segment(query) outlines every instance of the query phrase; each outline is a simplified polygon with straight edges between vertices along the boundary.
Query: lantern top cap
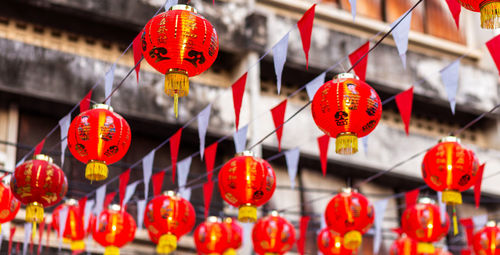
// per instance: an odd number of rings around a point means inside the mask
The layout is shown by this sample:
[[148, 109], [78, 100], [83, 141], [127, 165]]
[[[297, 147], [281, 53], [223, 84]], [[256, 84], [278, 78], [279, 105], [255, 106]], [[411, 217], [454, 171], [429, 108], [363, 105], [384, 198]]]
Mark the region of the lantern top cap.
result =
[[34, 155], [33, 159], [37, 160], [41, 160], [46, 161], [50, 163], [53, 163], [53, 161], [52, 157], [49, 156], [44, 154], [36, 154], [38, 155]]
[[423, 197], [418, 200], [420, 202], [418, 203], [427, 204], [435, 204], [435, 201], [432, 199], [428, 197]]
[[176, 197], [177, 195], [177, 193], [176, 192], [172, 190], [167, 190], [169, 191], [165, 191], [164, 190], [163, 195], [172, 197]]
[[236, 153], [236, 156], [248, 156], [255, 157], [255, 155], [252, 151], [244, 150], [244, 151]]
[[121, 206], [117, 204], [112, 204], [108, 206], [108, 209], [114, 211], [118, 212], [119, 210], [120, 212]]
[[439, 141], [439, 143], [444, 142], [455, 142], [460, 143], [460, 139], [458, 137], [452, 136], [448, 136], [441, 138]]
[[272, 210], [274, 211], [271, 211], [270, 215], [276, 217], [280, 216], [279, 215], [279, 212], [276, 210]]
[[352, 73], [340, 73], [336, 75], [333, 80], [335, 81], [336, 80], [353, 79], [358, 79], [360, 78], [356, 75]]
[[224, 222], [228, 223], [232, 223], [234, 221], [232, 217], [226, 217], [224, 220]]
[[342, 188], [341, 191], [343, 193], [356, 193], [358, 192], [357, 189], [351, 188], [352, 187], [348, 187], [346, 188]]
[[220, 219], [216, 216], [209, 216], [206, 221], [212, 223], [220, 222]]
[[78, 202], [78, 201], [72, 198], [69, 199], [65, 201], [65, 204], [68, 205], [72, 206], [77, 204]]
[[495, 221], [488, 221], [486, 225], [486, 226], [491, 227], [495, 227], [497, 225]]
[[195, 13], [197, 13], [197, 10], [193, 7], [188, 5], [180, 4], [176, 4], [178, 5], [174, 5], [168, 10], [182, 10], [189, 11]]
[[106, 104], [95, 104], [93, 105], [92, 105], [91, 109], [105, 109], [110, 111], [113, 112], [113, 108], [110, 106]]

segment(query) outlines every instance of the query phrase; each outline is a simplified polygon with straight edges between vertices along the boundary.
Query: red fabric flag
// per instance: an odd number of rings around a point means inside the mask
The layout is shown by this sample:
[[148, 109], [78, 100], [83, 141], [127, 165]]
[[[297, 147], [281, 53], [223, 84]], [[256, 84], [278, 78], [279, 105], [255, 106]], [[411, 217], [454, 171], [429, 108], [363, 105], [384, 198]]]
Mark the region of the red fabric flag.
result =
[[396, 95], [395, 100], [402, 119], [405, 126], [405, 131], [408, 137], [409, 133], [409, 127], [411, 116], [413, 100], [413, 85], [411, 88]]
[[49, 246], [50, 242], [50, 235], [52, 228], [52, 224], [47, 224], [47, 232], [46, 230], [47, 235], [46, 242], [46, 246]]
[[406, 192], [405, 194], [406, 208], [408, 208], [416, 204], [419, 194], [420, 190], [418, 189], [414, 189], [414, 190]]
[[113, 200], [116, 194], [116, 192], [112, 192], [108, 194], [107, 194], [104, 201], [103, 208], [105, 208], [106, 209], [110, 204]]
[[354, 71], [359, 78], [360, 80], [365, 81], [368, 59], [368, 55], [367, 55], [355, 66], [354, 66], [357, 62], [362, 57], [369, 52], [369, 48], [370, 44], [369, 41], [363, 45], [349, 55], [350, 64], [355, 67], [353, 67]]
[[207, 179], [210, 183], [212, 181], [213, 171], [218, 143], [219, 142], [214, 142], [214, 143], [207, 147], [206, 146], [205, 153], [205, 162], [207, 174]]
[[164, 179], [165, 171], [161, 171], [157, 173], [156, 173], [152, 176], [153, 190], [153, 192], [154, 196], [158, 196], [161, 192]]
[[179, 148], [181, 136], [183, 128], [181, 127], [170, 139], [170, 150], [171, 154], [172, 174], [172, 183], [177, 183], [175, 182], [176, 174], [176, 167], [178, 155]]
[[397, 234], [398, 234], [398, 236], [402, 235], [404, 233], [402, 229], [403, 228], [392, 228], [391, 231]]
[[471, 250], [467, 249], [462, 249], [461, 251], [461, 255], [471, 255], [471, 253], [472, 255]]
[[480, 202], [481, 192], [481, 188], [484, 170], [485, 164], [484, 162], [479, 168], [477, 177], [476, 182], [474, 186], [474, 193], [476, 208], [479, 208]]
[[240, 111], [241, 109], [242, 101], [245, 89], [247, 77], [247, 73], [246, 73], [240, 77], [232, 86], [233, 103], [235, 115], [235, 124], [236, 130], [238, 130], [239, 124]]
[[90, 102], [92, 94], [92, 88], [87, 94], [80, 102], [80, 113], [81, 113], [88, 110], [90, 106]]
[[447, 4], [452, 15], [455, 21], [457, 28], [458, 30], [459, 28], [459, 22], [461, 9], [461, 5], [456, 1], [458, 0], [446, 0]]
[[324, 176], [326, 176], [327, 164], [328, 159], [327, 158], [328, 154], [328, 150], [330, 138], [328, 135], [324, 135], [317, 138], [317, 140], [319, 149], [321, 166], [322, 170]]
[[497, 36], [496, 36], [487, 42], [486, 41], [486, 45], [494, 61], [496, 66], [500, 73], [500, 35], [499, 35]]
[[13, 225], [10, 229], [9, 243], [8, 248], [8, 254], [11, 255], [12, 251], [12, 247], [13, 239], [16, 229], [15, 225], [14, 227]]
[[310, 46], [311, 42], [311, 37], [314, 19], [315, 14], [315, 10], [316, 4], [314, 4], [310, 9], [306, 11], [297, 24], [300, 34], [302, 42], [303, 48], [306, 58], [306, 69], [308, 69], [309, 53]]
[[39, 225], [39, 237], [38, 244], [37, 255], [40, 255], [41, 251], [42, 243], [42, 238], [45, 226], [45, 219], [43, 219], [41, 223]]
[[119, 180], [119, 202], [122, 209], [123, 207], [123, 201], [125, 196], [126, 188], [126, 187], [128, 183], [129, 182], [131, 169], [128, 169], [120, 175]]
[[85, 196], [78, 201], [78, 203], [81, 216], [82, 215], [84, 215], [84, 212], [86, 204], [88, 198]]
[[280, 152], [281, 150], [281, 141], [283, 130], [285, 113], [286, 109], [287, 101], [286, 99], [283, 101], [278, 105], [271, 109], [273, 120], [276, 129], [276, 133], [278, 141], [278, 148]]
[[139, 85], [139, 78], [140, 66], [140, 62], [142, 57], [141, 42], [141, 38], [144, 31], [143, 30], [134, 38], [133, 43], [133, 53], [135, 69], [136, 73], [137, 82]]
[[205, 218], [207, 218], [209, 214], [210, 209], [210, 205], [212, 196], [214, 183], [211, 181], [210, 181], [203, 184], [204, 205], [205, 207]]
[[310, 216], [302, 216], [300, 219], [300, 236], [297, 242], [297, 246], [299, 253], [299, 254], [303, 255], [304, 254], [306, 238], [307, 231], [308, 225], [310, 218]]
[[463, 226], [466, 232], [468, 246], [472, 246], [473, 239], [473, 235], [474, 225], [472, 218], [462, 218], [464, 219], [460, 219], [460, 222]]
[[44, 146], [45, 141], [45, 137], [35, 148], [33, 156], [34, 155], [40, 154]]

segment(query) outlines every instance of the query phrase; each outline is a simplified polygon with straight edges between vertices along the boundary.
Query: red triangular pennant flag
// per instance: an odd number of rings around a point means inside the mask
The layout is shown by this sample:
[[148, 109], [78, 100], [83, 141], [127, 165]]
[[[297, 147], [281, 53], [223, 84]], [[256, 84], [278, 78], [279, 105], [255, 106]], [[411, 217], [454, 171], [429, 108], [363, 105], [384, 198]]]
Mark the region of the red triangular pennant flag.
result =
[[405, 131], [408, 137], [409, 133], [409, 127], [411, 116], [413, 100], [413, 85], [411, 88], [396, 95], [395, 98], [396, 103], [402, 119], [405, 126]]
[[181, 136], [183, 128], [181, 127], [170, 139], [170, 149], [171, 155], [172, 175], [172, 183], [176, 184], [175, 180], [176, 176], [176, 167], [178, 155], [179, 148]]
[[12, 253], [12, 247], [13, 239], [16, 229], [15, 225], [14, 227], [13, 225], [10, 229], [9, 243], [8, 248], [8, 254], [11, 255]]
[[207, 174], [207, 179], [210, 183], [212, 181], [213, 171], [218, 143], [219, 142], [216, 142], [205, 148], [205, 162]]
[[46, 246], [49, 246], [50, 242], [50, 235], [52, 228], [52, 224], [47, 224], [47, 229], [46, 233], [47, 233], [46, 237], [47, 235], [46, 240]]
[[408, 208], [416, 204], [419, 194], [420, 190], [418, 189], [414, 189], [414, 190], [406, 192], [405, 194], [406, 208]]
[[120, 175], [119, 180], [119, 200], [121, 208], [123, 208], [123, 201], [125, 196], [126, 188], [129, 182], [131, 169], [128, 169]]
[[500, 72], [500, 35], [497, 35], [486, 43], [486, 45], [490, 53], [499, 72]]
[[80, 113], [81, 113], [88, 110], [90, 106], [90, 104], [92, 93], [92, 88], [87, 94], [80, 102]]
[[458, 0], [446, 0], [447, 4], [452, 15], [455, 21], [457, 28], [458, 30], [459, 28], [459, 22], [461, 9], [461, 5], [456, 1]]
[[210, 205], [212, 196], [214, 183], [211, 181], [208, 182], [203, 184], [204, 205], [205, 207], [205, 218], [208, 218], [209, 213], [210, 209]]
[[45, 138], [35, 147], [34, 154], [32, 155], [37, 155], [41, 153], [45, 142]]
[[306, 59], [306, 69], [308, 69], [309, 53], [310, 46], [311, 42], [311, 37], [314, 19], [315, 13], [315, 8], [316, 4], [314, 4], [310, 9], [306, 11], [297, 24], [299, 30]]
[[[368, 59], [368, 55], [364, 55], [369, 52], [369, 45], [370, 45], [369, 41], [363, 45], [349, 55], [349, 59], [351, 64], [353, 67], [355, 73], [359, 78], [360, 80], [365, 81]], [[366, 57], [362, 59], [360, 58], [364, 56]]]
[[480, 202], [481, 192], [481, 188], [484, 170], [485, 164], [484, 162], [479, 168], [478, 171], [474, 188], [474, 193], [476, 208], [479, 208]]
[[391, 231], [397, 234], [399, 235], [397, 236], [400, 236], [404, 233], [402, 229], [403, 228], [392, 228]]
[[85, 212], [84, 212], [87, 200], [88, 200], [87, 196], [85, 196], [79, 200], [78, 203], [80, 215], [84, 215]]
[[471, 255], [472, 254], [470, 249], [462, 249], [461, 251], [461, 255]]
[[140, 66], [140, 62], [142, 57], [142, 53], [141, 44], [142, 34], [145, 32], [143, 31], [142, 31], [134, 38], [133, 43], [133, 53], [135, 68], [137, 80], [138, 85], [139, 83], [139, 78]]
[[307, 231], [309, 220], [310, 222], [310, 216], [302, 216], [300, 219], [300, 227], [299, 225], [300, 230], [300, 234], [299, 238], [297, 242], [297, 246], [299, 253], [299, 254], [303, 255], [304, 254], [306, 238]]
[[460, 219], [460, 222], [463, 226], [466, 231], [467, 239], [468, 246], [471, 246], [473, 241], [473, 236], [474, 224], [472, 218], [462, 218], [464, 219]]
[[45, 217], [39, 225], [39, 237], [38, 242], [37, 255], [40, 255], [41, 251], [42, 243], [42, 239], [45, 226]]
[[319, 150], [321, 166], [323, 175], [326, 176], [327, 164], [328, 149], [329, 145], [330, 138], [328, 135], [324, 135], [317, 138], [317, 139]]
[[276, 133], [278, 141], [278, 148], [280, 152], [281, 150], [281, 141], [283, 130], [284, 120], [287, 102], [286, 98], [284, 101], [283, 101], [278, 105], [271, 109], [273, 120], [276, 129]]
[[233, 103], [235, 115], [235, 124], [236, 130], [238, 130], [239, 124], [240, 111], [241, 109], [242, 101], [245, 89], [247, 77], [247, 73], [246, 73], [240, 77], [232, 86]]
[[104, 201], [103, 208], [105, 208], [105, 209], [110, 205], [114, 198], [116, 194], [116, 192], [112, 192], [108, 194], [107, 194]]
[[161, 192], [164, 178], [165, 172], [166, 171], [159, 171], [161, 172], [156, 173], [152, 176], [153, 190], [153, 192], [154, 196], [158, 196]]

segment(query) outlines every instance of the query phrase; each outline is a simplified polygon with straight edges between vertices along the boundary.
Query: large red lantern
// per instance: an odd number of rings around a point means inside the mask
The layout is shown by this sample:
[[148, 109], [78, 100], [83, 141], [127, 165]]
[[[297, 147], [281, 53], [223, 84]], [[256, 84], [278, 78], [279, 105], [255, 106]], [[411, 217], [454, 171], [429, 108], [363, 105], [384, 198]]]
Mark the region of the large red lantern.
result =
[[339, 234], [328, 228], [324, 228], [319, 233], [317, 238], [317, 242], [318, 250], [322, 252], [323, 255], [350, 255], [354, 253], [354, 250], [346, 249], [343, 244], [343, 238]]
[[391, 246], [390, 249], [390, 255], [417, 255], [417, 242], [403, 234], [403, 235], [397, 238]]
[[229, 237], [226, 229], [221, 222], [220, 219], [214, 216], [209, 216], [207, 220], [199, 225], [196, 229], [194, 233], [194, 238], [196, 247], [198, 254], [203, 255], [210, 255], [221, 254], [227, 249], [229, 241]]
[[174, 106], [176, 117], [177, 113], [178, 97], [183, 97], [188, 95], [189, 91], [189, 77], [195, 76], [207, 70], [213, 63], [217, 56], [219, 48], [218, 36], [215, 30], [209, 21], [197, 13], [193, 7], [185, 5], [175, 5], [168, 11], [160, 14], [154, 17], [146, 24], [144, 33], [142, 35], [142, 49], [143, 55], [149, 64], [162, 74], [165, 74], [165, 93], [170, 96], [174, 97]]
[[269, 201], [273, 194], [276, 187], [276, 177], [274, 171], [268, 162], [260, 158], [254, 157], [251, 152], [245, 151], [237, 155], [225, 164], [222, 168], [219, 174], [219, 188], [223, 198], [227, 203], [239, 208], [238, 220], [244, 222], [255, 222], [257, 218], [257, 207], [262, 205]]
[[295, 242], [295, 230], [293, 225], [283, 217], [279, 216], [278, 212], [274, 211], [270, 215], [258, 220], [254, 226], [252, 233], [252, 237], [254, 248], [257, 254], [262, 255], [280, 255], [285, 253], [292, 249], [293, 245]]
[[228, 234], [228, 239], [229, 241], [228, 246], [226, 250], [223, 255], [235, 255], [237, 254], [236, 250], [240, 248], [242, 244], [242, 240], [243, 232], [242, 228], [239, 225], [233, 218], [227, 217], [229, 218], [224, 219], [223, 226], [225, 227]]
[[433, 243], [438, 241], [444, 237], [447, 233], [449, 228], [449, 219], [447, 215], [444, 216], [447, 218], [442, 221], [439, 209], [429, 198], [420, 199], [420, 202], [406, 209], [403, 214], [401, 220], [402, 230], [411, 238], [417, 241], [417, 253], [427, 253], [431, 254], [435, 252], [435, 249]]
[[358, 150], [358, 137], [363, 137], [369, 134], [377, 125], [380, 119], [382, 111], [382, 105], [379, 97], [375, 90], [364, 82], [356, 78], [353, 74], [347, 73], [341, 73], [332, 80], [327, 82], [318, 89], [312, 101], [312, 116], [318, 128], [331, 137], [336, 138], [336, 152], [339, 154], [355, 154]]
[[56, 230], [59, 235], [59, 216], [61, 212], [64, 208], [67, 208], [67, 216], [65, 226], [62, 234], [63, 238], [64, 238], [70, 241], [70, 247], [72, 251], [83, 251], [85, 248], [85, 242], [83, 241], [86, 235], [86, 232], [84, 226], [84, 221], [83, 208], [80, 208], [76, 200], [70, 199], [66, 203], [59, 206], [53, 211], [52, 216], [52, 228]]
[[85, 177], [92, 181], [100, 181], [106, 179], [108, 175], [108, 166], [118, 161], [127, 153], [131, 139], [130, 127], [124, 118], [114, 112], [110, 106], [103, 104], [96, 104], [91, 109], [80, 114], [73, 120], [69, 128], [67, 138], [69, 150], [76, 159], [86, 164]]
[[93, 239], [102, 246], [105, 247], [104, 255], [119, 255], [119, 248], [125, 245], [134, 239], [136, 230], [136, 224], [132, 216], [125, 211], [120, 209], [120, 206], [116, 205], [111, 205], [109, 209], [102, 211], [97, 220], [98, 227], [93, 234]]
[[341, 235], [344, 239], [343, 244], [347, 249], [356, 250], [361, 245], [362, 235], [370, 229], [374, 220], [374, 210], [367, 198], [353, 189], [347, 188], [332, 198], [325, 211], [325, 219], [328, 227]]
[[177, 195], [172, 191], [170, 191], [165, 194], [154, 198], [147, 204], [144, 219], [144, 223], [147, 230], [152, 241], [157, 244], [157, 253], [162, 254], [167, 254], [176, 250], [178, 239], [191, 231], [195, 223], [195, 212], [193, 207], [190, 202]]
[[4, 184], [0, 182], [0, 224], [1, 224], [8, 222], [14, 219], [20, 208], [20, 201], [14, 197], [14, 195], [10, 188], [10, 187], [5, 186]]
[[474, 250], [477, 255], [496, 255], [500, 254], [500, 228], [493, 222], [488, 222], [487, 226], [482, 229], [474, 234], [473, 241], [473, 246]]
[[471, 11], [476, 12], [480, 12], [481, 16], [481, 28], [492, 29], [500, 28], [500, 0], [457, 0], [463, 7]]
[[34, 155], [34, 159], [23, 163], [16, 168], [11, 180], [10, 185], [14, 196], [24, 204], [26, 204], [26, 221], [34, 223], [39, 223], [43, 220], [44, 212], [44, 207], [52, 206], [58, 203], [66, 194], [68, 187], [67, 181], [63, 171], [56, 165], [52, 163], [53, 161], [51, 157], [42, 154]]

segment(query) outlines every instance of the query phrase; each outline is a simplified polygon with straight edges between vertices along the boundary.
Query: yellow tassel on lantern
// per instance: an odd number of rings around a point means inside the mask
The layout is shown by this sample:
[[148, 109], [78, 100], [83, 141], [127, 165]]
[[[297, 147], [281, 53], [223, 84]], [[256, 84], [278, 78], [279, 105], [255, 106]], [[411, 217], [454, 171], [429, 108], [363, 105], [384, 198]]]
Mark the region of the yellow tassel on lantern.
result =
[[120, 253], [119, 248], [115, 246], [108, 246], [105, 248], [104, 255], [119, 255]]
[[223, 252], [223, 255], [237, 255], [237, 254], [236, 250], [232, 248], [228, 248], [227, 250]]
[[422, 254], [434, 254], [435, 252], [435, 248], [433, 244], [431, 243], [419, 242], [417, 245], [417, 253]]
[[343, 240], [344, 246], [345, 248], [351, 250], [355, 250], [361, 246], [362, 236], [360, 232], [358, 231], [353, 230], [348, 232], [344, 235], [344, 242]]
[[346, 155], [350, 155], [356, 153], [358, 150], [358, 138], [355, 134], [347, 132], [348, 133], [343, 133], [339, 134], [336, 138], [336, 153], [339, 154]]
[[239, 221], [241, 222], [252, 223], [256, 221], [257, 219], [257, 209], [255, 206], [248, 204], [239, 207], [238, 218]]
[[493, 29], [500, 28], [500, 3], [496, 0], [490, 0], [488, 1], [483, 1], [480, 6], [481, 20], [481, 27], [484, 28], [489, 29]]
[[70, 247], [72, 251], [81, 251], [85, 250], [85, 242], [82, 240], [79, 240], [75, 241], [71, 241]]
[[174, 96], [174, 111], [177, 119], [178, 115], [178, 98], [186, 96], [189, 94], [189, 77], [186, 71], [177, 69], [170, 69], [165, 75], [165, 93], [170, 96]]
[[160, 237], [156, 250], [158, 254], [168, 254], [176, 250], [177, 246], [177, 238], [175, 235], [171, 234], [165, 234]]
[[108, 168], [104, 161], [100, 161], [94, 160], [90, 160], [87, 164], [85, 172], [85, 176], [88, 180], [93, 181], [98, 181], [105, 180], [108, 176]]
[[279, 255], [279, 253], [265, 252], [264, 255]]
[[39, 203], [38, 202], [35, 202], [28, 204], [26, 208], [26, 214], [25, 219], [27, 222], [36, 223], [41, 223], [43, 219], [44, 214], [44, 210], [43, 206]]
[[453, 223], [454, 235], [456, 236], [458, 233], [458, 224], [457, 219], [456, 208], [454, 204], [453, 207]]

